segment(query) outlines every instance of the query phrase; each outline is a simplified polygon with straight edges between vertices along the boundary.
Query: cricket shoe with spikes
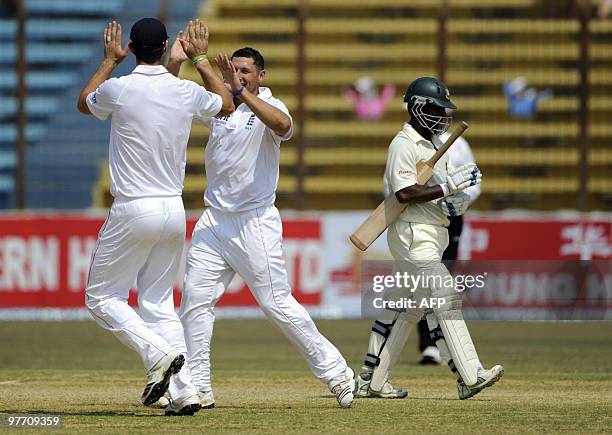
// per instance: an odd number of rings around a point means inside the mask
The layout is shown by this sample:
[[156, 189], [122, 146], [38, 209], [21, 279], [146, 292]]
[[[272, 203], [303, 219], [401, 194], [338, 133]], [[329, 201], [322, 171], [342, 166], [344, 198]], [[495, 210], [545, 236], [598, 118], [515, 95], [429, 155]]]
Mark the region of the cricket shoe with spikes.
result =
[[490, 369], [484, 369], [482, 368], [478, 370], [477, 384], [468, 387], [462, 380], [457, 380], [457, 386], [459, 398], [461, 400], [469, 399], [477, 394], [485, 388], [489, 387], [496, 383], [504, 374], [504, 368], [500, 365], [496, 365]]
[[165, 415], [170, 416], [178, 416], [193, 415], [201, 409], [200, 398], [197, 394], [177, 401], [170, 401], [170, 403], [165, 409]]
[[362, 372], [357, 378], [357, 387], [355, 395], [356, 397], [367, 398], [367, 397], [374, 398], [401, 399], [408, 397], [408, 390], [401, 388], [395, 389], [389, 381], [385, 382], [380, 392], [370, 389], [370, 385], [372, 373], [370, 372]]
[[164, 395], [168, 388], [171, 376], [179, 372], [184, 364], [185, 360], [183, 355], [176, 351], [171, 351], [159, 360], [148, 373], [147, 378], [147, 384], [142, 395], [142, 402], [145, 406], [149, 406], [155, 403]]
[[335, 394], [337, 400], [340, 407], [345, 408], [350, 407], [354, 399], [354, 392], [356, 385], [354, 378], [354, 371], [349, 367], [347, 367], [345, 372], [343, 375], [333, 378], [328, 384], [331, 392]]

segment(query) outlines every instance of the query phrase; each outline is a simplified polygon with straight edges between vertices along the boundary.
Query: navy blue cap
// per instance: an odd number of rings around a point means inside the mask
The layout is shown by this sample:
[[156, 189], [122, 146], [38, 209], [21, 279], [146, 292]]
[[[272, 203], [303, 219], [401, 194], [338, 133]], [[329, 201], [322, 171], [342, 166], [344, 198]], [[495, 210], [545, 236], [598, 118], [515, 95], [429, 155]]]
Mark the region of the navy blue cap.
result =
[[148, 48], [157, 48], [163, 46], [168, 37], [165, 25], [160, 21], [154, 18], [143, 18], [135, 23], [131, 28], [130, 37], [132, 43], [139, 48], [145, 49]]

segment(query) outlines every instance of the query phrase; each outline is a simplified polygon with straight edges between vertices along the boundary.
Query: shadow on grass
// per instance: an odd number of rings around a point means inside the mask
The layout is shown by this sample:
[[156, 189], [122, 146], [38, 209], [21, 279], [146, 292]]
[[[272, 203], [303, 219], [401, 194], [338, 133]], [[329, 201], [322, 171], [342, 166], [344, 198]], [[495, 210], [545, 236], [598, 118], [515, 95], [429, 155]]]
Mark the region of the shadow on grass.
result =
[[17, 414], [22, 415], [39, 414], [59, 416], [102, 416], [125, 417], [138, 417], [136, 418], [145, 417], [168, 417], [163, 414], [163, 409], [161, 414], [151, 413], [140, 413], [121, 411], [92, 411], [84, 412], [74, 411], [74, 412], [50, 410], [4, 410], [0, 411], [0, 414]]
[[[442, 401], [459, 402], [460, 400], [456, 398], [433, 397], [427, 397], [411, 395], [409, 393], [409, 396], [402, 399], [394, 398], [368, 397], [361, 397], [355, 398], [355, 401], [363, 401], [361, 400], [370, 401], [393, 401], [393, 403], [405, 401], [409, 400], [432, 401]], [[472, 399], [460, 401], [463, 402], [491, 402], [491, 399], [479, 398], [470, 398]], [[321, 395], [320, 398], [326, 398], [331, 396]]]

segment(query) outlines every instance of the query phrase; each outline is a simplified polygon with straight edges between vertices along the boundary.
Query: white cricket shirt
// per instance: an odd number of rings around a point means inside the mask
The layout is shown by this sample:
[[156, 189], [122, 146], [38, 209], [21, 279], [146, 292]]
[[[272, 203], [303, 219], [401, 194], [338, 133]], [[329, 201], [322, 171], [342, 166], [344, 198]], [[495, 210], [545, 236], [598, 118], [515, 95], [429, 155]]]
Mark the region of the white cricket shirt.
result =
[[[439, 138], [435, 134], [432, 138], [434, 143], [423, 138], [409, 123], [405, 123], [403, 127], [394, 138], [389, 147], [384, 179], [385, 195], [393, 194], [402, 189], [417, 183], [416, 164], [420, 161], [430, 159], [441, 145]], [[399, 217], [401, 221], [443, 226], [448, 226], [449, 222], [442, 210], [436, 203], [437, 200], [409, 205]], [[434, 168], [434, 175], [425, 185], [434, 186], [445, 182], [448, 171], [452, 169], [446, 152], [438, 161]]]
[[[209, 139], [205, 149], [205, 166], [208, 185], [204, 195], [205, 205], [227, 212], [241, 212], [264, 206], [274, 205], [275, 193], [279, 177], [280, 142], [291, 139], [294, 124], [283, 137], [279, 136], [259, 119], [246, 104], [242, 103], [228, 116], [203, 121], [211, 130]], [[273, 97], [269, 88], [260, 87], [258, 97], [286, 114], [291, 118], [287, 108], [283, 102]]]
[[88, 94], [87, 103], [93, 115], [104, 121], [112, 113], [109, 153], [109, 160], [111, 183], [110, 187], [113, 197], [132, 198], [167, 196], [181, 196], [183, 187], [186, 162], [186, 148], [193, 118], [209, 119], [219, 113], [223, 102], [220, 96], [210, 92], [195, 82], [178, 79], [167, 71], [165, 67], [139, 65], [133, 70], [132, 74], [107, 80], [96, 91]]

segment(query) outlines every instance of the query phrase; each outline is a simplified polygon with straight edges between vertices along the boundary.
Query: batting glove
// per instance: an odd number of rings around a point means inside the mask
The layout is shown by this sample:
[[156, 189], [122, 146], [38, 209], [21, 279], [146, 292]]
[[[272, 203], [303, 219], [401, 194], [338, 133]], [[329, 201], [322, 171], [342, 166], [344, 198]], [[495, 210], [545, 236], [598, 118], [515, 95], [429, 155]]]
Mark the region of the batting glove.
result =
[[461, 191], [468, 187], [480, 184], [482, 179], [482, 175], [479, 169], [473, 162], [460, 167], [447, 176], [446, 181], [447, 182], [440, 185], [444, 193], [444, 197], [454, 194], [456, 192]]
[[446, 216], [454, 217], [462, 215], [466, 212], [469, 206], [470, 202], [470, 195], [466, 193], [460, 191], [441, 199], [438, 202], [438, 204]]

